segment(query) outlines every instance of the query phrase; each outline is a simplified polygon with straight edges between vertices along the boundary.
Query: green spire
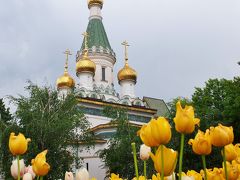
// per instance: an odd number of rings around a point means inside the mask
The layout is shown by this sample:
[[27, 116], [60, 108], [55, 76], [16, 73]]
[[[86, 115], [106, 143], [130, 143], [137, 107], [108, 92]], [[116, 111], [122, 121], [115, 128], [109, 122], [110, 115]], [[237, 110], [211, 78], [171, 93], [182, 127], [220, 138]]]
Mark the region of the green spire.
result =
[[[88, 47], [91, 48], [94, 46], [97, 48], [99, 48], [101, 46], [105, 49], [110, 49], [108, 50], [113, 51], [108, 40], [107, 35], [104, 28], [102, 21], [103, 20], [97, 19], [91, 19], [88, 24], [87, 31], [88, 35], [89, 33], [88, 42]], [[81, 47], [81, 52], [84, 48], [84, 40]]]

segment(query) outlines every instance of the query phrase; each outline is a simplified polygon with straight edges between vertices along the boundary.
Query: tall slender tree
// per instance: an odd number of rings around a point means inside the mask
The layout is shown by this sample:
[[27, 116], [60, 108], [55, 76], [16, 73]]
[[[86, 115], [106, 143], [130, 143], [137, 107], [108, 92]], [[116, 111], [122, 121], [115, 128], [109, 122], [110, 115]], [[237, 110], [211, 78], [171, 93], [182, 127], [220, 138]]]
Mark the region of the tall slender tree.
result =
[[[70, 170], [70, 166], [77, 157], [75, 157], [76, 153], [70, 151], [69, 147], [78, 142], [88, 141], [91, 140], [91, 135], [88, 130], [89, 128], [89, 123], [82, 112], [77, 100], [73, 94], [69, 94], [65, 99], [59, 99], [57, 92], [51, 88], [46, 86], [42, 87], [38, 87], [30, 82], [26, 89], [29, 94], [28, 96], [10, 97], [12, 101], [17, 107], [14, 121], [18, 126], [17, 132], [21, 132], [23, 133], [32, 140], [26, 153], [23, 157], [28, 165], [35, 156], [35, 155], [48, 148], [47, 160], [51, 167], [51, 170], [48, 176], [48, 179], [58, 179], [63, 177], [65, 171]], [[77, 128], [77, 137], [75, 133]]]

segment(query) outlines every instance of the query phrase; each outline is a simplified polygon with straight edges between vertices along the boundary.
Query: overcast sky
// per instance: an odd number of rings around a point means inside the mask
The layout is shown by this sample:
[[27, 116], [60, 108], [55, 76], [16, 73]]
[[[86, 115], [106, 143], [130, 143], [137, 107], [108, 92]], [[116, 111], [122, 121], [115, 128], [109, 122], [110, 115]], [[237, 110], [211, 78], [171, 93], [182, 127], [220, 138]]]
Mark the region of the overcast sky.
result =
[[[191, 97], [195, 87], [204, 87], [204, 82], [211, 78], [225, 78], [230, 79], [240, 74], [240, 66], [236, 64], [240, 59], [240, 0], [118, 0], [106, 0], [102, 12], [104, 25], [111, 45], [117, 55], [117, 61], [115, 67], [115, 78], [118, 71], [123, 65], [123, 48], [120, 43], [125, 39], [129, 41], [129, 63], [138, 73], [138, 79], [136, 93], [139, 97], [146, 96], [164, 99], [167, 102], [178, 96]], [[82, 42], [82, 32], [86, 31], [89, 13], [86, 0], [0, 0], [0, 7], [0, 89], [0, 96], [24, 94], [24, 87], [28, 79], [40, 85], [46, 82], [55, 87], [56, 78], [63, 74], [65, 57], [62, 53], [68, 47], [75, 55]], [[71, 56], [70, 61], [70, 72], [77, 82], [75, 72], [75, 56]], [[115, 87], [119, 88], [116, 79]]]

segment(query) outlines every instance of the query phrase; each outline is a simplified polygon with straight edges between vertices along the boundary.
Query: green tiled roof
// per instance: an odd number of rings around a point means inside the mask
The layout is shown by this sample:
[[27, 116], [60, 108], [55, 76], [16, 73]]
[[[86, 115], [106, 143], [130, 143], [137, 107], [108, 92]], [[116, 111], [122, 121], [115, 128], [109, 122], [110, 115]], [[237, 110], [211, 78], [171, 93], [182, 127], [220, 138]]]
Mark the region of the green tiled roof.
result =
[[143, 101], [146, 102], [149, 107], [150, 108], [155, 109], [157, 110], [157, 114], [155, 115], [160, 116], [164, 116], [164, 117], [168, 116], [170, 112], [167, 106], [163, 100], [154, 98], [147, 97], [143, 97]]
[[[88, 24], [87, 31], [89, 35], [88, 40], [88, 47], [91, 48], [94, 46], [96, 46], [96, 48], [99, 48], [101, 46], [105, 49], [107, 49], [112, 50], [112, 49], [108, 40], [107, 35], [104, 28], [102, 21], [103, 20], [97, 19], [91, 19]], [[83, 42], [81, 49], [82, 51], [84, 48], [84, 44]]]

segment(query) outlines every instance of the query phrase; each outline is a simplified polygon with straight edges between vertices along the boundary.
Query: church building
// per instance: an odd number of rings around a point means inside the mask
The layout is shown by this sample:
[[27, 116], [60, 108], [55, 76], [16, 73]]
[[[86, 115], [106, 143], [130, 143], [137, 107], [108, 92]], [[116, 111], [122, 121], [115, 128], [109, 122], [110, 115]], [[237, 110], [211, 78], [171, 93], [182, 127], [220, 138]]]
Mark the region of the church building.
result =
[[125, 52], [124, 66], [117, 72], [118, 83], [120, 87], [120, 93], [116, 92], [114, 82], [115, 74], [116, 72], [113, 71], [115, 63], [122, 63], [123, 60], [116, 59], [115, 53], [111, 46], [104, 27], [102, 19], [101, 11], [103, 7], [103, 0], [88, 0], [88, 6], [90, 13], [88, 25], [85, 33], [83, 33], [84, 38], [82, 45], [76, 55], [76, 76], [74, 79], [68, 72], [68, 56], [70, 55], [70, 51], [68, 50], [64, 53], [67, 55], [64, 74], [57, 79], [57, 86], [59, 97], [61, 98], [74, 91], [78, 98], [79, 104], [83, 109], [86, 117], [91, 125], [91, 130], [97, 138], [94, 149], [91, 149], [88, 153], [87, 151], [79, 152], [79, 157], [83, 158], [84, 165], [88, 170], [91, 177], [95, 177], [100, 180], [105, 178], [108, 169], [98, 156], [96, 152], [99, 150], [107, 147], [107, 141], [116, 130], [116, 125], [112, 124], [110, 119], [102, 114], [104, 107], [109, 106], [126, 109], [130, 123], [140, 126], [141, 125], [148, 122], [153, 116], [166, 116], [169, 112], [168, 108], [163, 100], [149, 97], [145, 97], [141, 98], [136, 96], [135, 91], [136, 82], [141, 81], [137, 75], [137, 71], [130, 65], [135, 59], [128, 59], [128, 44], [125, 40], [122, 44], [124, 46]]

